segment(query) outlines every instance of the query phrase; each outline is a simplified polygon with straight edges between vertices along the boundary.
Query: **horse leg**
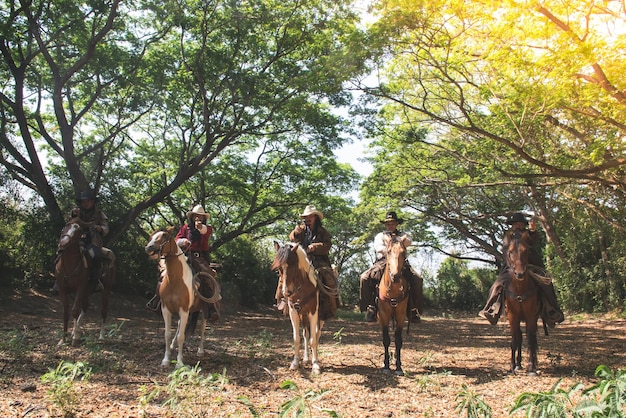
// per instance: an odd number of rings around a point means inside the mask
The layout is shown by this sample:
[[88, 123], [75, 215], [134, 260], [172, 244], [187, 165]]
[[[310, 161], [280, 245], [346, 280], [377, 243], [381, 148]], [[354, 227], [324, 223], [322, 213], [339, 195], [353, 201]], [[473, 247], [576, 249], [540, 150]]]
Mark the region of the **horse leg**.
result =
[[404, 375], [401, 365], [401, 351], [403, 343], [402, 331], [404, 320], [402, 323], [398, 322], [396, 323], [395, 336], [395, 362], [396, 368], [395, 375]]
[[200, 322], [200, 341], [197, 353], [198, 356], [202, 356], [205, 354], [204, 345], [205, 332], [206, 328], [208, 313], [208, 304], [205, 303], [206, 307], [206, 308], [202, 310], [202, 319]]
[[320, 325], [318, 321], [319, 316], [318, 315], [319, 310], [309, 318], [311, 322], [310, 325], [311, 346], [312, 366], [312, 374], [320, 374], [320, 367], [318, 361], [318, 353], [319, 339], [321, 332]]
[[290, 307], [289, 310], [293, 333], [294, 355], [292, 362], [290, 366], [290, 370], [295, 370], [298, 368], [299, 364], [300, 337], [300, 322], [298, 314], [296, 310]]
[[179, 317], [180, 317], [176, 336], [177, 338], [177, 344], [178, 350], [176, 368], [180, 368], [184, 366], [183, 357], [183, 347], [185, 339], [185, 330], [189, 316], [189, 312], [181, 309], [179, 312]]
[[99, 339], [101, 341], [103, 341], [105, 337], [105, 327], [108, 314], [110, 295], [111, 295], [114, 271], [114, 265], [112, 265], [113, 261], [108, 261], [110, 262], [105, 262], [103, 268], [106, 272], [105, 274], [104, 287], [101, 298], [101, 323]]
[[70, 305], [69, 296], [65, 289], [59, 291], [61, 303], [63, 311], [63, 332], [62, 336], [57, 345], [60, 346], [66, 342], [68, 333], [68, 327], [70, 315]]
[[303, 325], [302, 328], [303, 353], [302, 358], [302, 363], [305, 365], [309, 363], [309, 351], [311, 347], [311, 335], [312, 324], [310, 324], [309, 327]]
[[81, 332], [80, 327], [84, 316], [86, 311], [86, 306], [88, 302], [88, 295], [84, 293], [82, 289], [81, 289], [76, 292], [73, 308], [72, 311], [72, 316], [74, 319], [72, 334], [72, 346], [76, 346], [80, 337]]
[[538, 359], [537, 358], [538, 347], [537, 336], [537, 323], [535, 319], [534, 323], [530, 321], [532, 323], [527, 322], [526, 327], [526, 332], [528, 348], [528, 357], [527, 374], [532, 376], [536, 376], [537, 374]]
[[389, 362], [390, 362], [389, 348], [391, 340], [390, 341], [389, 324], [382, 326], [382, 333], [384, 349], [384, 355], [383, 372], [388, 373], [390, 370], [390, 366]]
[[171, 334], [172, 314], [167, 309], [163, 303], [162, 306], [162, 313], [164, 321], [165, 327], [164, 335], [165, 343], [165, 351], [163, 359], [160, 366], [169, 366], [170, 362], [170, 349], [171, 351], [170, 342]]
[[519, 370], [521, 363], [521, 358], [519, 352], [520, 346], [521, 348], [522, 338], [520, 323], [518, 322], [514, 322], [510, 324], [511, 328], [511, 356], [510, 373], [515, 374], [516, 370]]

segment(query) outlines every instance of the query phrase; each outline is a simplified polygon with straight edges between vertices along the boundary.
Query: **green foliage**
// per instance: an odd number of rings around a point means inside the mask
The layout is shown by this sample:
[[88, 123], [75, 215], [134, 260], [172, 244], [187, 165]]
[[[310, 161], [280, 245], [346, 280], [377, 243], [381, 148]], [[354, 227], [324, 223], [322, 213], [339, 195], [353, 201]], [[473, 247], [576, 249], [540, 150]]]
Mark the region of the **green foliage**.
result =
[[449, 257], [443, 261], [440, 267], [436, 278], [428, 291], [432, 294], [431, 299], [431, 303], [438, 307], [445, 309], [468, 311], [474, 310], [480, 307], [484, 304], [484, 294], [480, 291], [481, 285], [467, 267], [467, 262]]
[[462, 391], [455, 397], [456, 404], [455, 411], [459, 412], [459, 416], [464, 416], [468, 418], [476, 418], [481, 417], [488, 418], [492, 417], [492, 409], [482, 400], [481, 396], [477, 394], [468, 388], [464, 383], [462, 386]]
[[[325, 389], [317, 391], [310, 389], [304, 392], [300, 391], [296, 383], [290, 380], [280, 383], [280, 388], [298, 392], [294, 397], [286, 401], [280, 406], [279, 413], [279, 417], [310, 417], [314, 416], [312, 409], [312, 404], [331, 390]], [[338, 417], [339, 415], [334, 411], [326, 409], [320, 409], [331, 417]]]
[[42, 382], [51, 386], [45, 391], [48, 398], [61, 412], [65, 417], [74, 416], [79, 404], [79, 399], [77, 391], [74, 384], [76, 380], [87, 381], [91, 376], [91, 368], [85, 363], [79, 361], [75, 363], [61, 361], [55, 369], [48, 372], [41, 377]]
[[184, 417], [205, 416], [212, 410], [211, 400], [206, 395], [207, 391], [221, 391], [228, 382], [225, 369], [221, 374], [217, 373], [210, 374], [204, 378], [201, 373], [202, 370], [197, 363], [194, 367], [184, 366], [176, 369], [168, 375], [169, 383], [164, 387], [157, 385], [149, 392], [144, 386], [140, 391], [139, 403], [141, 408], [145, 410], [146, 406], [154, 399], [158, 399], [162, 395], [166, 396], [161, 405], [168, 407], [169, 412], [174, 416]]
[[590, 399], [584, 399], [574, 408], [574, 412], [580, 416], [599, 417], [623, 417], [626, 406], [626, 370], [620, 370], [614, 372], [606, 366], [601, 365], [596, 368], [595, 374], [600, 380], [593, 386], [584, 390], [583, 394]]
[[450, 1], [392, 0], [376, 3], [379, 20], [370, 28], [371, 46], [380, 53], [377, 70], [381, 73], [379, 86], [363, 85], [363, 90], [377, 107], [377, 118], [366, 110], [363, 123], [373, 137], [372, 148], [373, 173], [364, 183], [360, 196], [369, 208], [390, 205], [411, 212], [422, 228], [416, 236], [433, 249], [455, 248], [461, 258], [482, 260], [491, 265], [501, 266], [500, 245], [507, 215], [518, 210], [534, 215], [547, 236], [545, 252], [564, 306], [572, 310], [604, 311], [624, 306], [625, 231], [621, 224], [626, 215], [623, 171], [624, 137], [626, 97], [611, 93], [620, 90], [626, 64], [618, 58], [625, 44], [619, 32], [605, 29], [624, 26], [624, 16], [618, 4], [552, 3], [529, 9], [527, 3], [481, 1], [459, 4]]
[[547, 417], [566, 418], [572, 409], [572, 396], [582, 389], [583, 385], [579, 383], [573, 385], [568, 391], [560, 388], [561, 379], [549, 391], [536, 393], [530, 392], [525, 392], [517, 397], [510, 411], [510, 414], [520, 411], [525, 411], [526, 417], [532, 418]]
[[271, 245], [261, 246], [259, 242], [255, 242], [248, 237], [240, 237], [222, 246], [213, 256], [214, 260], [220, 262], [223, 267], [220, 277], [225, 300], [249, 307], [255, 307], [259, 305], [270, 305], [273, 301], [277, 283], [277, 275], [269, 269], [273, 255], [268, 252]]

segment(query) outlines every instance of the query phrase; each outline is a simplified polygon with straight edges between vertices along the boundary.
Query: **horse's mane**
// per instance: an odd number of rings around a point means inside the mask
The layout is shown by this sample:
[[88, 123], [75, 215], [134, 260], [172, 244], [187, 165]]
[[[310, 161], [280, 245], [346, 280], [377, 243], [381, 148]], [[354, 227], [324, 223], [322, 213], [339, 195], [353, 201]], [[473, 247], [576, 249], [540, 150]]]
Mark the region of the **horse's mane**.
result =
[[[271, 266], [271, 270], [276, 270], [283, 264], [288, 264], [291, 257], [296, 257], [298, 270], [302, 272], [303, 276], [308, 277], [311, 282], [317, 287], [317, 277], [315, 273], [315, 269], [313, 269], [305, 251], [299, 244], [288, 243], [287, 244], [280, 246], [277, 250], [275, 258]], [[297, 247], [295, 251], [293, 251], [295, 244]]]

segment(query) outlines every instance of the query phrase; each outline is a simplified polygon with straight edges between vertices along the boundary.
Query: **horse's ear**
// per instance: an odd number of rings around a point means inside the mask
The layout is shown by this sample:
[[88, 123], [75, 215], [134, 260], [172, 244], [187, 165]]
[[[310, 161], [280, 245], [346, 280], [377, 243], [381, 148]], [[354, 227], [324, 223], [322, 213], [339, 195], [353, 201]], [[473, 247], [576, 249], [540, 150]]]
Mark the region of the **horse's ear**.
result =
[[403, 247], [407, 248], [408, 247], [411, 245], [411, 241], [407, 234], [405, 234], [400, 237]]
[[300, 246], [300, 243], [295, 243], [292, 247], [292, 252], [296, 252]]
[[274, 247], [276, 251], [278, 251], [280, 247], [280, 245], [277, 241], [273, 241]]
[[169, 226], [166, 230], [167, 233], [171, 235], [175, 234], [175, 227], [173, 226]]

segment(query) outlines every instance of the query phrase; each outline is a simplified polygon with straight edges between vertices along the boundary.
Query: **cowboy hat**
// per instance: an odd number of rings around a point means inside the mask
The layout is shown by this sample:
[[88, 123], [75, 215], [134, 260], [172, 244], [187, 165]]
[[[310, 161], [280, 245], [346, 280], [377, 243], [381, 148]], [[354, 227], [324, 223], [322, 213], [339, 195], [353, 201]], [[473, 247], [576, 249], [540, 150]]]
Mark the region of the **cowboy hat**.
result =
[[514, 223], [521, 222], [525, 224], [526, 225], [528, 225], [528, 220], [527, 220], [525, 215], [519, 212], [517, 212], [508, 218], [507, 223], [509, 225], [513, 225]]
[[207, 219], [211, 216], [209, 214], [205, 212], [205, 211], [201, 205], [196, 205], [191, 211], [187, 212], [187, 216], [188, 218], [192, 217], [193, 214], [202, 216], [206, 219]]
[[318, 211], [314, 205], [307, 205], [304, 210], [304, 211], [300, 216], [300, 217], [304, 217], [312, 215], [316, 215], [320, 218], [318, 219], [323, 219], [324, 216], [322, 212]]
[[387, 213], [385, 219], [380, 221], [380, 223], [384, 223], [383, 224], [387, 222], [394, 221], [398, 223], [399, 224], [403, 223], [404, 219], [400, 218], [398, 218], [396, 212], [394, 211], [390, 211], [388, 212]]
[[89, 200], [97, 201], [98, 200], [96, 194], [94, 190], [88, 189], [89, 190], [82, 191], [76, 200], [78, 202]]

